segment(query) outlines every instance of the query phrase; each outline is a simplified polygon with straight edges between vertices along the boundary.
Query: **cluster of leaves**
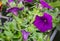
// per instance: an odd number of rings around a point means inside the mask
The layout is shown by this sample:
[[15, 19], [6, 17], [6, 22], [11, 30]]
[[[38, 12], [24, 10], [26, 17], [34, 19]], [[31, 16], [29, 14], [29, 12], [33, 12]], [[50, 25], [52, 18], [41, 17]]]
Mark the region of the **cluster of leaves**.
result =
[[[46, 39], [47, 35], [47, 33], [42, 33], [36, 29], [36, 28], [33, 24], [33, 23], [35, 16], [36, 15], [40, 15], [41, 17], [42, 13], [41, 11], [38, 7], [37, 9], [35, 4], [34, 3], [32, 7], [31, 8], [30, 6], [31, 10], [28, 10], [26, 7], [28, 6], [25, 7], [23, 11], [19, 11], [17, 18], [16, 16], [10, 13], [6, 15], [9, 16], [13, 16], [12, 19], [13, 17], [13, 21], [9, 22], [7, 20], [4, 24], [4, 26], [0, 26], [0, 41], [22, 41], [22, 35], [21, 30], [24, 29], [29, 32], [31, 33], [28, 39], [28, 41], [34, 41], [36, 38], [36, 41], [46, 41], [44, 40], [49, 41], [50, 41], [48, 36], [48, 39]], [[51, 14], [53, 18], [53, 27], [57, 27], [58, 30], [59, 28], [60, 24], [59, 26], [60, 21], [59, 17], [60, 19], [59, 15], [60, 13], [58, 9], [59, 8], [56, 8], [53, 10], [44, 9], [42, 10]], [[6, 0], [3, 0], [3, 3], [6, 4]]]

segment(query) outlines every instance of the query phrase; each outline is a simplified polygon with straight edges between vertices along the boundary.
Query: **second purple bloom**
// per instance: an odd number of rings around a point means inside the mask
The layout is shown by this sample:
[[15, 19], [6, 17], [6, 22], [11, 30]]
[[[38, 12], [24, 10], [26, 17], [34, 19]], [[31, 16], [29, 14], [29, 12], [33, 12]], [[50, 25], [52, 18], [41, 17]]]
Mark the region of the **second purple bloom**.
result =
[[45, 13], [45, 11], [43, 16], [38, 16], [37, 14], [33, 23], [39, 31], [44, 32], [45, 32], [52, 29], [52, 16], [47, 13]]

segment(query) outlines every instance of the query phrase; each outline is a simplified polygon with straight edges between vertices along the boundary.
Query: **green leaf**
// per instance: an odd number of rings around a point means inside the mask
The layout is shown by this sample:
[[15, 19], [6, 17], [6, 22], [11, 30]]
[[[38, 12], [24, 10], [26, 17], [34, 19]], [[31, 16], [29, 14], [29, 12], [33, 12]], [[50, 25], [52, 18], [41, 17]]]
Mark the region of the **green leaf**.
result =
[[22, 36], [21, 32], [19, 31], [18, 30], [17, 34], [14, 35], [13, 38], [21, 38]]
[[0, 38], [0, 41], [4, 41], [4, 39], [2, 38]]
[[60, 7], [60, 1], [55, 1], [57, 2], [52, 2], [49, 4], [53, 7], [57, 7], [55, 8]]
[[17, 23], [21, 24], [23, 20], [18, 17], [14, 16], [13, 16]]
[[2, 3], [5, 4], [6, 4], [7, 1], [8, 3], [8, 0], [2, 0]]
[[18, 5], [19, 9], [21, 7], [23, 7], [23, 3], [21, 1]]
[[4, 34], [8, 37], [10, 38], [8, 39], [13, 38], [13, 33], [10, 31], [4, 31]]
[[11, 2], [10, 5], [11, 7], [15, 7], [16, 5], [16, 3], [15, 2]]
[[25, 29], [32, 33], [36, 31], [36, 29], [32, 23], [30, 26]]
[[37, 40], [39, 41], [43, 41], [43, 33], [37, 33], [37, 37], [38, 35]]

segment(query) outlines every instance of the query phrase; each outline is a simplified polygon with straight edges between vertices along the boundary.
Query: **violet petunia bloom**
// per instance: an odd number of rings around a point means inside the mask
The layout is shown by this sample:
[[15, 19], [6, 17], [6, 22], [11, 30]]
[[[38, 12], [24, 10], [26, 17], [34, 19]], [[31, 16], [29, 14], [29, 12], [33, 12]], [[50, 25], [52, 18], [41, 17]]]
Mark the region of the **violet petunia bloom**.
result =
[[45, 12], [43, 14], [45, 15], [41, 16], [36, 15], [35, 19], [33, 23], [39, 31], [44, 32], [45, 32], [52, 29], [52, 16]]
[[14, 0], [8, 0], [9, 3], [14, 2]]
[[20, 2], [29, 2], [29, 3], [33, 1], [31, 0], [18, 0], [18, 4]]
[[50, 9], [53, 9], [48, 3], [43, 0], [40, 0], [40, 2], [42, 6], [42, 7]]
[[27, 41], [28, 37], [30, 34], [30, 32], [26, 32], [25, 30], [21, 30], [23, 38], [23, 41]]
[[25, 2], [32, 2], [32, 0], [25, 0]]
[[24, 8], [25, 7], [17, 8], [19, 7], [14, 7], [12, 8], [11, 8], [7, 10], [6, 11], [6, 12], [10, 12], [17, 16], [18, 14], [19, 9], [21, 12]]

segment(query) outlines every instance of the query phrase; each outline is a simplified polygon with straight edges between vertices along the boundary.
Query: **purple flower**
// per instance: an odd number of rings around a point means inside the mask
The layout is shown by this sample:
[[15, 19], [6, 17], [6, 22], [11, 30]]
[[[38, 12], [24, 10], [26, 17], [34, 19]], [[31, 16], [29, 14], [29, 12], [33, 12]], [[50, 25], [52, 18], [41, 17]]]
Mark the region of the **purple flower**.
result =
[[25, 2], [32, 2], [32, 0], [25, 0]]
[[40, 2], [43, 8], [44, 7], [49, 9], [53, 9], [52, 8], [48, 3], [43, 0], [40, 0]]
[[14, 7], [12, 8], [11, 8], [7, 10], [6, 11], [6, 12], [10, 12], [17, 16], [18, 14], [19, 9], [21, 12], [24, 8], [25, 7], [17, 8], [19, 7]]
[[23, 38], [23, 41], [27, 41], [28, 37], [30, 34], [30, 32], [26, 32], [25, 30], [21, 30]]
[[9, 3], [14, 2], [14, 0], [8, 0]]
[[32, 2], [32, 0], [18, 0], [18, 4], [20, 2]]
[[52, 29], [52, 16], [44, 12], [44, 15], [42, 16], [38, 16], [37, 14], [33, 23], [39, 31], [44, 32], [45, 32]]

